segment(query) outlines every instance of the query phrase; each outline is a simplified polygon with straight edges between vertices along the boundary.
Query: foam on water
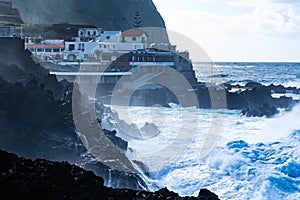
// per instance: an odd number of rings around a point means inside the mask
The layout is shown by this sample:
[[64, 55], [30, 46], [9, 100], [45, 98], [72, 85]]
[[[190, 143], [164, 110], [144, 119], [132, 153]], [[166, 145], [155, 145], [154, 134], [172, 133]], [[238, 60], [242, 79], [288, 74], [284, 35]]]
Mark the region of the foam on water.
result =
[[[149, 168], [150, 173], [154, 181], [148, 179], [161, 187], [166, 187], [182, 195], [198, 195], [199, 189], [207, 188], [219, 195], [220, 199], [290, 199], [295, 200], [300, 198], [300, 125], [299, 121], [300, 111], [300, 104], [289, 112], [283, 111], [272, 119], [239, 116], [240, 110], [216, 110], [189, 108], [184, 109], [173, 105], [172, 108], [149, 108], [139, 107], [119, 108], [118, 112], [130, 112], [129, 117], [122, 119], [131, 124], [135, 124], [139, 129], [147, 122], [156, 124], [160, 132], [156, 137], [140, 139], [128, 137], [129, 146], [133, 151], [128, 153], [129, 158], [144, 162]], [[212, 73], [201, 73], [209, 68], [195, 70], [199, 81], [206, 80], [217, 74], [221, 74], [223, 82], [245, 84], [250, 81], [254, 81], [267, 85], [273, 83], [288, 86], [300, 86], [300, 64], [290, 63], [222, 63], [217, 65], [218, 70]], [[206, 157], [201, 153], [207, 141], [207, 136], [212, 125], [223, 120], [221, 133], [214, 136], [215, 142], [211, 143], [214, 147]], [[106, 127], [115, 129], [118, 127], [108, 127], [112, 124], [108, 122]], [[194, 68], [201, 68], [201, 64], [196, 64]], [[119, 136], [124, 137], [120, 131]], [[182, 116], [188, 116], [187, 120]]]
[[[129, 141], [129, 147], [133, 149], [136, 157], [147, 164], [151, 173], [152, 178], [158, 181], [158, 185], [167, 187], [182, 195], [197, 195], [200, 188], [207, 188], [217, 193], [223, 199], [297, 199], [300, 195], [300, 127], [299, 123], [297, 123], [297, 117], [300, 113], [300, 106], [296, 106], [293, 111], [282, 114], [273, 119], [261, 118], [248, 118], [239, 116], [239, 111], [220, 110], [190, 109], [186, 110], [192, 118], [197, 119], [198, 123], [190, 124], [183, 130], [188, 131], [192, 128], [197, 128], [197, 133], [194, 137], [192, 142], [183, 153], [177, 153], [176, 146], [187, 141], [177, 141], [173, 139], [167, 139], [168, 133], [176, 132], [176, 126], [170, 126], [161, 133], [166, 135], [155, 141], [147, 140], [142, 142], [133, 140]], [[207, 132], [212, 120], [225, 117], [226, 119], [222, 132], [214, 148], [209, 155], [202, 159], [200, 155]], [[154, 149], [158, 149], [166, 143], [174, 142], [176, 144], [169, 150], [169, 154], [163, 155], [155, 154]], [[143, 113], [150, 108], [134, 107], [135, 115], [132, 120], [142, 124], [143, 118]], [[172, 116], [169, 108], [159, 108], [164, 109]], [[166, 159], [174, 160], [171, 162], [161, 162]], [[149, 150], [152, 154], [144, 154]], [[183, 132], [179, 134], [187, 134]]]

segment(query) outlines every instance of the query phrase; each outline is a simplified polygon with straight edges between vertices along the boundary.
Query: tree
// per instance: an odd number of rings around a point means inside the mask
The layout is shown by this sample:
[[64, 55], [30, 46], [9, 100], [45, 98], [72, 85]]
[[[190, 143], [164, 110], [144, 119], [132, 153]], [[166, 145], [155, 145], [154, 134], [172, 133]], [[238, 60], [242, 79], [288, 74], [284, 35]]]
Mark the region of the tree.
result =
[[133, 20], [134, 18], [134, 22], [133, 26], [134, 28], [138, 28], [141, 27], [142, 19], [141, 20], [141, 15], [138, 10], [135, 14]]

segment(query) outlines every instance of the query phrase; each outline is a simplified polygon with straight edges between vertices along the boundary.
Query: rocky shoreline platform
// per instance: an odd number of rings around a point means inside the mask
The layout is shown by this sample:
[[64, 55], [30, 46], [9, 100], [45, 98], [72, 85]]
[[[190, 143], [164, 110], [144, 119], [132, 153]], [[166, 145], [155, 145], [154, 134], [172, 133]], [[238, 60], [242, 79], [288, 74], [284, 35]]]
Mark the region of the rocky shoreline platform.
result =
[[116, 189], [104, 186], [104, 179], [96, 176], [93, 172], [85, 170], [75, 165], [72, 165], [66, 162], [53, 162], [42, 159], [37, 159], [34, 161], [16, 156], [17, 155], [1, 151], [0, 152], [0, 187], [1, 199], [83, 199], [99, 199], [122, 200], [140, 200], [147, 199], [151, 200], [160, 199], [185, 200], [191, 200], [195, 199], [204, 200], [219, 200], [218, 196], [206, 189], [201, 189], [199, 193], [198, 197], [181, 197], [176, 193], [169, 191], [166, 187], [155, 192], [149, 192], [140, 190], [122, 189]]
[[[1, 152], [0, 158], [1, 194], [1, 199], [14, 199], [30, 197], [41, 197], [51, 199], [63, 198], [72, 199], [189, 199], [164, 189], [153, 193], [142, 190], [148, 190], [147, 184], [143, 180], [138, 172], [129, 172], [117, 170], [105, 165], [93, 157], [82, 142], [74, 124], [74, 117], [72, 113], [72, 94], [74, 85], [65, 81], [58, 82], [55, 76], [50, 74], [38, 64], [34, 63], [29, 51], [24, 50], [23, 41], [17, 38], [0, 38], [0, 84], [1, 88], [0, 97], [0, 149], [17, 155]], [[129, 167], [131, 162], [124, 153], [128, 150], [127, 142], [116, 136], [116, 132], [104, 130], [99, 127], [98, 131], [102, 131], [113, 144], [118, 147], [119, 164]], [[91, 123], [99, 124], [97, 117], [91, 122], [88, 115], [81, 114], [87, 125]], [[208, 194], [209, 198], [213, 194], [203, 189], [200, 196]], [[125, 189], [111, 189], [113, 188], [127, 188]], [[84, 170], [91, 170], [94, 172], [88, 172]]]

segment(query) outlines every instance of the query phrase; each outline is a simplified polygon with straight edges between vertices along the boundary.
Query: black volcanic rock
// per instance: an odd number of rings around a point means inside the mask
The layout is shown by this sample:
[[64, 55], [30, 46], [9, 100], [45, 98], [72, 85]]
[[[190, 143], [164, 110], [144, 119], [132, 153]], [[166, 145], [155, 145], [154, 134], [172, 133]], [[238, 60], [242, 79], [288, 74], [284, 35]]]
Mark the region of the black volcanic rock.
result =
[[1, 199], [97, 199], [106, 198], [107, 194], [104, 189], [103, 184], [103, 179], [95, 176], [92, 172], [88, 172], [75, 165], [71, 165], [66, 162], [57, 163], [39, 159], [34, 162], [28, 159], [20, 158], [15, 155], [0, 151], [0, 181]]
[[13, 6], [19, 10], [22, 19], [25, 23], [30, 24], [53, 23], [51, 24], [60, 23], [95, 25], [105, 29], [118, 30], [123, 30], [132, 29], [134, 21], [133, 17], [137, 11], [141, 14], [142, 21], [141, 26], [144, 27], [165, 27], [164, 21], [156, 9], [155, 5], [153, 4], [152, 0], [109, 0], [111, 1], [103, 0], [90, 0], [86, 1], [78, 0], [65, 0], [61, 1], [51, 0], [12, 0]]
[[274, 106], [271, 106], [267, 103], [262, 103], [264, 104], [257, 106], [259, 107], [248, 107], [242, 110], [242, 114], [247, 116], [248, 117], [261, 117], [265, 116], [269, 118], [279, 113], [278, 109]]
[[42, 78], [48, 75], [48, 71], [42, 67], [38, 64], [34, 63], [31, 57], [31, 53], [27, 50], [23, 50], [25, 49], [24, 41], [19, 38], [10, 38], [0, 37], [0, 76], [4, 79], [11, 82], [19, 82], [26, 83], [30, 80], [34, 78]]
[[[58, 82], [54, 75], [49, 75], [47, 70], [43, 69], [40, 65], [33, 62], [28, 51], [24, 50], [23, 41], [18, 38], [1, 38], [0, 41], [0, 89], [0, 149], [6, 150], [28, 158], [35, 159], [39, 157], [55, 161], [67, 161], [89, 167], [94, 169], [97, 174], [104, 177], [107, 182], [110, 173], [114, 175], [110, 177], [110, 186], [126, 187], [136, 189], [140, 189], [143, 184], [145, 189], [146, 187], [142, 179], [136, 174], [122, 172], [94, 162], [95, 159], [90, 155], [77, 134], [73, 119], [72, 104], [73, 99], [72, 97], [73, 91], [78, 92], [71, 83], [64, 81]], [[123, 152], [127, 150], [127, 142], [116, 136], [114, 132], [103, 130], [107, 137]], [[129, 161], [127, 157], [123, 154], [121, 154], [124, 161]], [[80, 98], [81, 94], [79, 92], [76, 96]], [[86, 124], [91, 121], [87, 118]], [[93, 119], [97, 123], [98, 119]]]
[[101, 199], [120, 200], [149, 199], [153, 200], [160, 199], [167, 199], [178, 200], [182, 199], [219, 200], [218, 196], [206, 189], [200, 190], [198, 197], [181, 197], [176, 193], [170, 191], [166, 188], [161, 189], [153, 193], [144, 191], [139, 191], [127, 189], [116, 189], [105, 187], [103, 179], [96, 176], [93, 172], [84, 170], [75, 165], [71, 165], [66, 162], [52, 162], [42, 159], [38, 159], [34, 161], [28, 159], [20, 158], [13, 154], [2, 151], [0, 151], [0, 187], [1, 199], [5, 200], [8, 199]]
[[206, 189], [201, 189], [199, 193], [198, 198], [201, 200], [217, 200], [219, 199], [217, 195]]

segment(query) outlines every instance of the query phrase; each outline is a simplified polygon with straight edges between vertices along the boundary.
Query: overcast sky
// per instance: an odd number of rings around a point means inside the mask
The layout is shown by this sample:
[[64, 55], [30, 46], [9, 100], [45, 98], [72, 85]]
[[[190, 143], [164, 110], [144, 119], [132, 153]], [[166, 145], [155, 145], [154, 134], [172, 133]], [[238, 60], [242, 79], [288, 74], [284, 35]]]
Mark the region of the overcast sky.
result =
[[167, 29], [181, 33], [197, 42], [208, 54], [213, 61], [300, 61], [300, 0], [153, 0], [158, 10], [166, 22]]

